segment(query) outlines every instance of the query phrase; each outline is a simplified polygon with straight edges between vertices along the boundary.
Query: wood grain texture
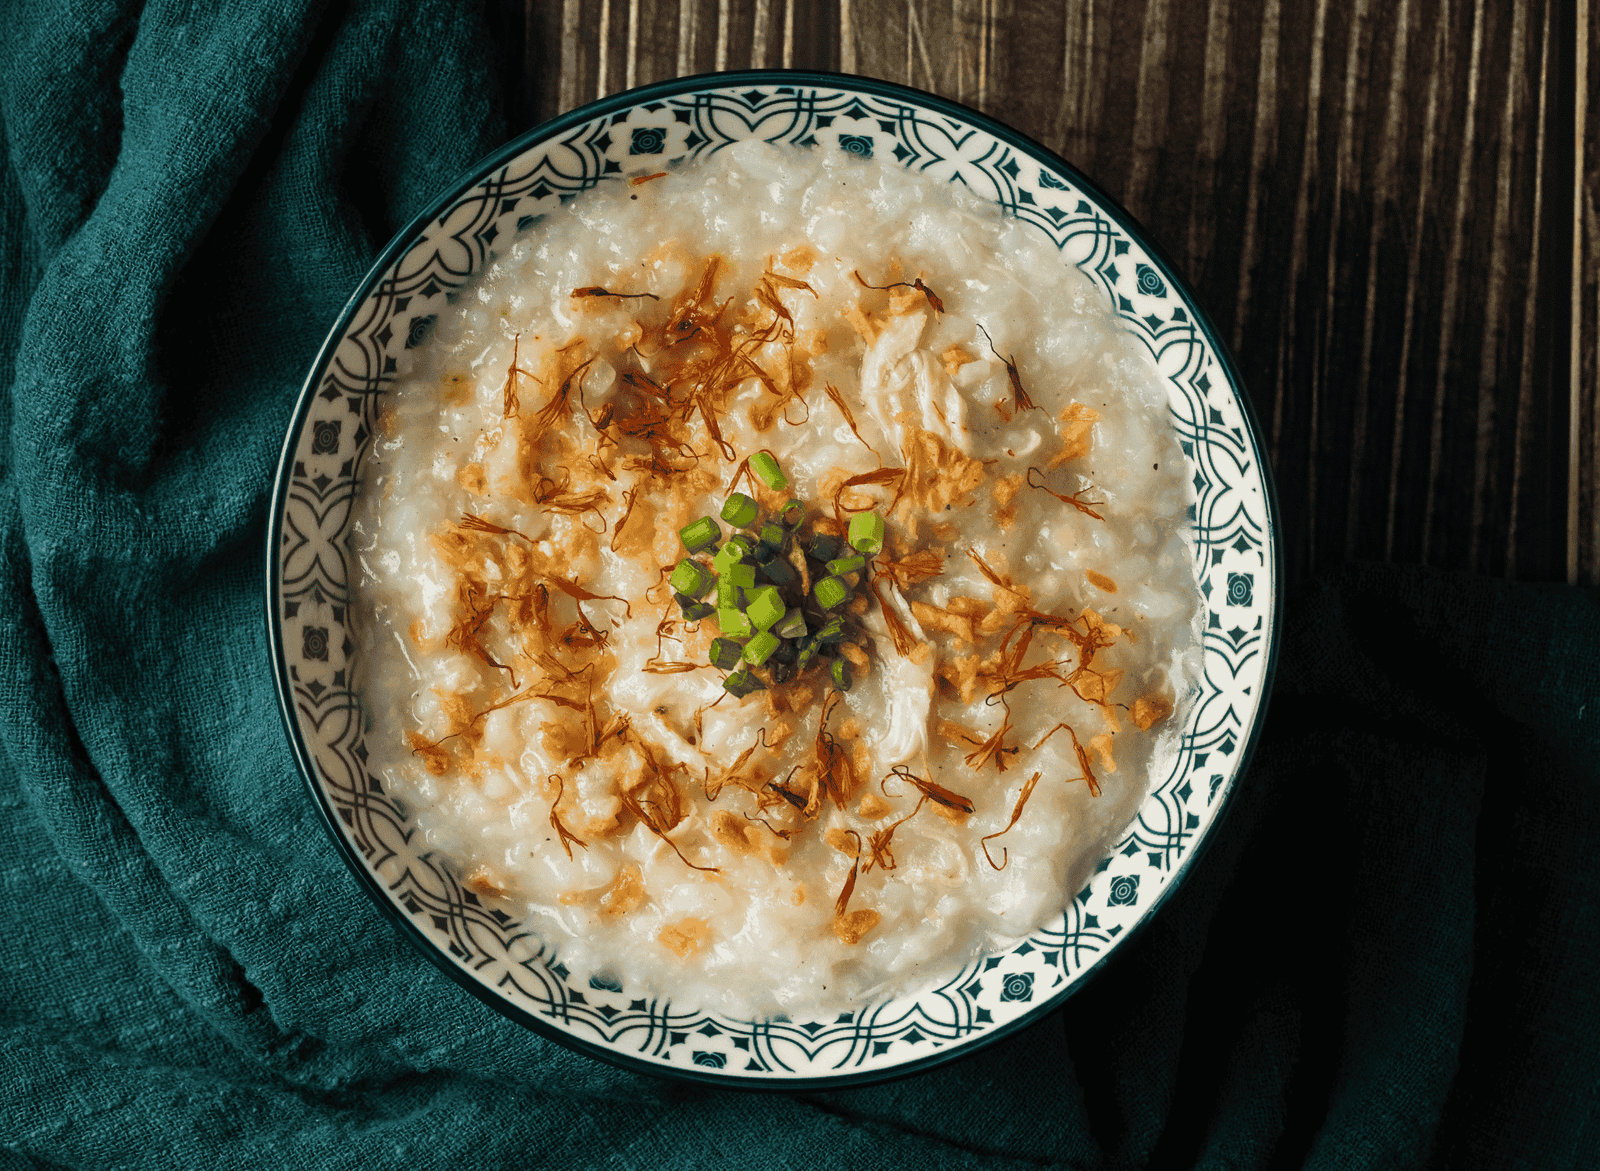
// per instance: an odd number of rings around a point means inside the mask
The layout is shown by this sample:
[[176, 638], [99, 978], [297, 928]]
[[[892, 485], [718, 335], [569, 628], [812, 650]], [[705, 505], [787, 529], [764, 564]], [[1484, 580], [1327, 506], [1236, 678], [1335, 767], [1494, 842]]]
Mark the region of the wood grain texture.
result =
[[1354, 558], [1416, 562], [1514, 577], [1600, 583], [1600, 217], [1600, 114], [1596, 114], [1600, 19], [1594, 0], [1054, 0], [500, 0], [489, 5], [513, 128], [521, 129], [609, 92], [682, 74], [762, 66], [843, 70], [932, 90], [1000, 118], [1066, 156], [1125, 204], [1172, 257], [1231, 346], [1262, 421], [1279, 489], [1290, 580]]
[[[1600, 367], [1600, 224], [1597, 220], [1597, 173], [1600, 169], [1600, 79], [1595, 75], [1600, 61], [1600, 20], [1593, 0], [1581, 0], [1575, 21], [1579, 35], [1572, 35], [1574, 91], [1579, 99], [1573, 104], [1571, 170], [1563, 193], [1571, 192], [1571, 232], [1566, 245], [1571, 255], [1571, 344], [1568, 367], [1570, 441], [1568, 465], [1572, 470], [1569, 512], [1568, 579], [1592, 584], [1600, 580], [1600, 396], [1596, 390]], [[1557, 121], [1555, 133], [1568, 129]]]

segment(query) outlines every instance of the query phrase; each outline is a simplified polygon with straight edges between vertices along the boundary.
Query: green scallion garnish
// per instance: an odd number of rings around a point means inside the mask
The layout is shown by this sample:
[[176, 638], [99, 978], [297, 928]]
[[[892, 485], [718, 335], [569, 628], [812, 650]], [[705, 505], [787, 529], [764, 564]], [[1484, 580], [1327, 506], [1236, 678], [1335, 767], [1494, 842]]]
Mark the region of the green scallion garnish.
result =
[[686, 550], [693, 553], [706, 549], [715, 544], [721, 538], [721, 530], [715, 520], [707, 515], [680, 529], [680, 537]]
[[750, 638], [743, 648], [743, 658], [746, 663], [753, 665], [763, 665], [781, 645], [781, 639], [769, 631], [761, 631]]
[[676, 593], [695, 598], [703, 597], [714, 583], [715, 577], [696, 561], [685, 559], [680, 561], [669, 578], [669, 584]]
[[776, 491], [787, 487], [788, 481], [776, 459], [770, 452], [760, 451], [749, 457], [749, 468], [767, 487]]
[[813, 537], [809, 550], [809, 555], [815, 560], [826, 562], [837, 557], [840, 550], [840, 542], [836, 536], [829, 534], [818, 534]]
[[[712, 516], [703, 517], [679, 531], [686, 548], [710, 558], [710, 564], [688, 557], [672, 569], [668, 581], [685, 616], [693, 621], [715, 615], [722, 636], [711, 641], [710, 663], [725, 674], [724, 688], [739, 699], [765, 687], [781, 685], [816, 667], [825, 667], [834, 687], [846, 691], [853, 681], [849, 660], [834, 657], [835, 646], [858, 630], [850, 614], [841, 609], [856, 596], [869, 559], [884, 549], [887, 522], [878, 512], [853, 514], [844, 534], [811, 531], [802, 543], [800, 531], [809, 511], [801, 500], [789, 499], [767, 514], [752, 495], [730, 492], [720, 511], [721, 520], [738, 531], [726, 535]], [[786, 490], [790, 484], [776, 457], [764, 450], [746, 460], [752, 492]], [[839, 611], [836, 615], [805, 614], [804, 607], [813, 603], [823, 611]], [[802, 580], [809, 586], [812, 599], [804, 598]], [[818, 527], [832, 528], [832, 522], [817, 521]]]
[[787, 639], [802, 639], [809, 633], [803, 614], [799, 609], [790, 609], [777, 623], [772, 626], [772, 630], [781, 637]]
[[817, 633], [818, 640], [824, 643], [836, 643], [843, 640], [845, 633], [845, 627], [843, 619], [839, 617], [834, 617], [821, 627]]
[[759, 506], [754, 499], [741, 493], [733, 493], [727, 499], [721, 511], [721, 516], [724, 521], [737, 528], [746, 528], [754, 524], [759, 515]]
[[849, 546], [864, 554], [873, 555], [881, 551], [883, 547], [885, 531], [885, 523], [883, 517], [874, 512], [853, 514], [848, 527], [847, 537]]
[[850, 587], [838, 577], [829, 576], [821, 579], [813, 586], [813, 595], [819, 605], [826, 610], [835, 608], [846, 601], [852, 592]]
[[767, 631], [783, 618], [787, 610], [776, 586], [757, 586], [748, 592], [745, 612], [757, 629]]
[[719, 670], [729, 671], [737, 667], [741, 656], [741, 646], [730, 638], [717, 638], [712, 641], [708, 655], [710, 663]]
[[710, 616], [715, 612], [715, 608], [712, 604], [697, 601], [691, 597], [681, 594], [675, 594], [675, 599], [681, 607], [683, 616], [686, 621], [698, 621]]
[[735, 638], [748, 638], [753, 632], [753, 627], [748, 616], [741, 610], [719, 607], [717, 613], [718, 624], [723, 634]]
[[775, 557], [768, 562], [759, 563], [760, 572], [771, 582], [780, 586], [789, 585], [796, 581], [797, 575], [793, 567], [781, 557]]

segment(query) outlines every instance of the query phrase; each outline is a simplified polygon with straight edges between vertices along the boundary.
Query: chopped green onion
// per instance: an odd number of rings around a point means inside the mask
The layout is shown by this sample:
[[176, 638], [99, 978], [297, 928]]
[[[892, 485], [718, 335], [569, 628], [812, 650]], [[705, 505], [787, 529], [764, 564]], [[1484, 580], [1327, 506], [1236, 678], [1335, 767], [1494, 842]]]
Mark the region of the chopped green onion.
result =
[[749, 591], [745, 610], [752, 623], [760, 630], [764, 631], [768, 630], [784, 617], [787, 608], [781, 599], [777, 587], [768, 585], [757, 587]]
[[837, 577], [830, 576], [821, 579], [813, 586], [813, 595], [820, 606], [824, 609], [832, 609], [846, 601], [851, 593], [850, 587]]
[[715, 668], [725, 671], [733, 670], [739, 664], [741, 653], [740, 644], [729, 638], [717, 638], [712, 641], [709, 651], [709, 661]]
[[761, 572], [768, 580], [777, 585], [782, 586], [791, 584], [796, 580], [797, 575], [793, 567], [781, 557], [775, 557], [769, 561], [758, 564]]
[[704, 516], [680, 529], [680, 537], [685, 548], [692, 553], [701, 551], [715, 544], [721, 538], [721, 529], [711, 517]]
[[710, 616], [715, 612], [715, 607], [711, 604], [697, 601], [691, 597], [681, 594], [675, 594], [675, 598], [681, 607], [684, 619], [688, 621], [697, 621]]
[[817, 638], [823, 643], [835, 643], [843, 640], [845, 633], [845, 627], [844, 620], [840, 617], [833, 617], [817, 632]]
[[780, 638], [769, 631], [761, 631], [749, 639], [743, 650], [743, 658], [746, 663], [753, 665], [764, 664], [781, 645]]
[[729, 550], [724, 550], [713, 560], [719, 581], [727, 581], [740, 588], [749, 588], [755, 584], [756, 566], [728, 557], [723, 557]]
[[862, 553], [870, 555], [878, 553], [883, 548], [885, 529], [884, 519], [875, 512], [853, 514], [848, 527], [848, 542], [851, 547]]
[[788, 486], [788, 481], [774, 456], [767, 451], [759, 451], [749, 458], [749, 469], [770, 489], [781, 490]]
[[726, 690], [737, 698], [743, 698], [756, 691], [765, 689], [763, 684], [746, 669], [742, 668], [731, 673], [724, 678], [723, 685]]
[[817, 534], [813, 539], [809, 550], [810, 556], [814, 559], [820, 561], [826, 561], [834, 559], [838, 554], [840, 547], [839, 538], [830, 534]]
[[737, 528], [747, 528], [757, 520], [759, 513], [759, 506], [755, 500], [741, 493], [733, 493], [727, 499], [721, 511], [721, 516], [724, 521]]
[[676, 593], [698, 598], [704, 596], [714, 583], [714, 576], [697, 562], [689, 559], [685, 559], [680, 561], [669, 578], [669, 584]]
[[[686, 617], [693, 621], [714, 614], [723, 637], [711, 641], [710, 663], [725, 673], [724, 689], [739, 698], [785, 682], [817, 666], [826, 666], [834, 687], [847, 691], [853, 682], [849, 662], [832, 654], [857, 626], [842, 608], [854, 595], [872, 557], [885, 549], [886, 521], [878, 512], [852, 514], [844, 535], [827, 531], [835, 525], [818, 519], [803, 541], [800, 532], [811, 512], [801, 499], [788, 498], [765, 514], [754, 494], [762, 491], [786, 492], [790, 483], [776, 456], [763, 449], [746, 462], [751, 495], [730, 491], [720, 510], [721, 521], [733, 530], [727, 533], [708, 515], [679, 531], [686, 548], [711, 561], [685, 559], [670, 571], [669, 584]], [[802, 612], [801, 581], [808, 582], [813, 601], [822, 611], [838, 611], [835, 615]], [[750, 668], [761, 667], [759, 678]]]
[[717, 615], [718, 625], [724, 635], [736, 638], [742, 638], [749, 637], [753, 632], [753, 628], [748, 616], [741, 610], [718, 607]]

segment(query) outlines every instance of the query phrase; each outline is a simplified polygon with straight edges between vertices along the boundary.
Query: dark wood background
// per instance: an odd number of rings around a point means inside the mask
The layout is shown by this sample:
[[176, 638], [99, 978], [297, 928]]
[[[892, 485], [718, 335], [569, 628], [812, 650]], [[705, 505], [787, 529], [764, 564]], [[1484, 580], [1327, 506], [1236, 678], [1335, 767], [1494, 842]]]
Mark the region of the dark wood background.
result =
[[821, 0], [489, 0], [511, 127], [516, 132], [602, 95], [678, 75], [755, 67], [829, 69], [909, 84], [977, 107], [1063, 154], [1122, 202], [1176, 261], [1233, 350], [1263, 425], [1281, 501], [1289, 581], [1355, 558], [1427, 564], [1522, 579], [1600, 583], [1600, 398], [1595, 393], [1600, 314], [1595, 165], [1600, 149], [1592, 70], [1600, 27], [1591, 0]]

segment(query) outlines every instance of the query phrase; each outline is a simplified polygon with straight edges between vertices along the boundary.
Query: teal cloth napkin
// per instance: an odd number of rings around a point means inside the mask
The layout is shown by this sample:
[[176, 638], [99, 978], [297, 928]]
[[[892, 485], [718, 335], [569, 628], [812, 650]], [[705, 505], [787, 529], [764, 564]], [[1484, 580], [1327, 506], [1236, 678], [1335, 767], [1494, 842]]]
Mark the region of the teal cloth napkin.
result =
[[1081, 994], [1037, 1026], [945, 1069], [876, 1088], [795, 1096], [709, 1092], [618, 1071], [543, 1041], [482, 1007], [405, 946], [345, 871], [297, 780], [273, 701], [261, 611], [268, 484], [300, 379], [343, 301], [389, 236], [504, 135], [481, 12], [452, 0], [70, 2], [13, 5], [0, 53], [0, 650], [0, 868], [6, 899], [0, 950], [0, 1168], [880, 1167], [1556, 1167], [1600, 1165], [1600, 671], [1600, 607], [1594, 594], [1379, 567], [1350, 568], [1291, 601], [1277, 694], [1258, 755], [1216, 842], [1159, 917]]

